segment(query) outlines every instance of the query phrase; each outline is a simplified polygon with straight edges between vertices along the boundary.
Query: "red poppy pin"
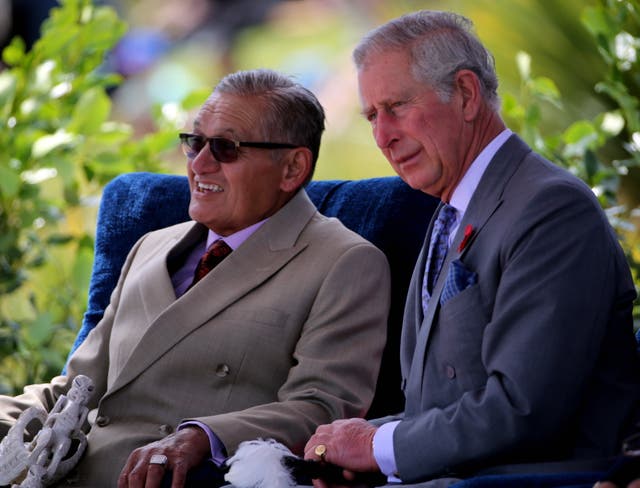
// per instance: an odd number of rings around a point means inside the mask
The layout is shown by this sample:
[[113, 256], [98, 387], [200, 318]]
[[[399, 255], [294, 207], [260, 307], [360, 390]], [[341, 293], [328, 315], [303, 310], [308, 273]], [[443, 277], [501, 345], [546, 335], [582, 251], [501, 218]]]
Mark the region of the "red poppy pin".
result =
[[464, 232], [464, 236], [458, 248], [458, 252], [462, 252], [465, 248], [468, 243], [474, 232], [474, 229], [472, 225], [468, 224], [465, 228]]

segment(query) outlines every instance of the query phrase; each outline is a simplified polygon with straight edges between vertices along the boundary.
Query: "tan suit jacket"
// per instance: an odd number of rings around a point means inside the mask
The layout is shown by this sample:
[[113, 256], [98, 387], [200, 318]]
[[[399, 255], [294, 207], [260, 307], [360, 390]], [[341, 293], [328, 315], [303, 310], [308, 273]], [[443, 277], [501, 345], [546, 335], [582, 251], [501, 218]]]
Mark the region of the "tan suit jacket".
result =
[[364, 415], [372, 399], [385, 339], [389, 294], [389, 269], [383, 253], [335, 220], [320, 215], [303, 190], [188, 293], [176, 300], [167, 266], [205, 237], [207, 228], [191, 221], [145, 235], [131, 250], [104, 317], [69, 361], [67, 377], [55, 377], [50, 384], [30, 387], [18, 398], [0, 397], [0, 423], [7, 425], [28, 405], [41, 405], [49, 410], [76, 374], [87, 374], [96, 384], [90, 415], [89, 448], [73, 477], [79, 486], [113, 487], [131, 450], [166, 436], [184, 419], [196, 419], [210, 426], [231, 454], [242, 440], [273, 437], [299, 453], [316, 426], [338, 418]]

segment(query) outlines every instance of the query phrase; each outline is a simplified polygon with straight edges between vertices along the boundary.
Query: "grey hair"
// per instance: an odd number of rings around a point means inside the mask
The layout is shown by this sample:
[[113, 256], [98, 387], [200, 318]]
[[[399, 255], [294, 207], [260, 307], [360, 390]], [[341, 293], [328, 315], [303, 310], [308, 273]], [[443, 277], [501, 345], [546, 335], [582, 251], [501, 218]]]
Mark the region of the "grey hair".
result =
[[436, 91], [442, 101], [450, 101], [454, 88], [454, 76], [460, 70], [465, 69], [473, 71], [479, 79], [484, 99], [497, 112], [500, 108], [500, 101], [497, 93], [498, 83], [493, 56], [484, 46], [473, 31], [473, 24], [468, 18], [452, 12], [423, 10], [401, 16], [371, 31], [362, 39], [353, 52], [353, 58], [358, 70], [363, 69], [373, 56], [388, 51], [408, 51], [412, 62], [412, 74], [416, 80], [427, 84]]
[[256, 97], [260, 99], [262, 111], [260, 120], [256, 121], [266, 141], [289, 143], [310, 149], [312, 154], [312, 169], [307, 180], [311, 180], [319, 153], [321, 137], [325, 127], [325, 115], [323, 107], [312, 92], [301, 85], [288, 76], [269, 69], [258, 69], [246, 71], [239, 71], [225, 76], [218, 84], [214, 90], [213, 94], [225, 94]]

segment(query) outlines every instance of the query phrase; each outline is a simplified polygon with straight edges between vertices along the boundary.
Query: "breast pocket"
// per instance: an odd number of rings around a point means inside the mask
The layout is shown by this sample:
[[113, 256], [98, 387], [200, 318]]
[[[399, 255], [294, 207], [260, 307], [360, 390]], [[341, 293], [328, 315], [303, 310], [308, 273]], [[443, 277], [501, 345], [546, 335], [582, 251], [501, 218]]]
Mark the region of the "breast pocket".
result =
[[[214, 326], [220, 326], [226, 330], [219, 348], [221, 355], [226, 355], [227, 360], [221, 361], [230, 367], [218, 373], [221, 383], [227, 383], [231, 386], [227, 400], [227, 408], [247, 408], [258, 403], [276, 402], [278, 390], [286, 380], [294, 363], [294, 351], [300, 332], [295, 324], [290, 323], [287, 313], [270, 308], [248, 309], [243, 308], [223, 313]], [[234, 349], [238, 350], [234, 353], [230, 352]]]
[[447, 301], [440, 309], [437, 329], [434, 333], [433, 352], [437, 356], [438, 368], [449, 381], [456, 382], [460, 390], [467, 391], [484, 386], [487, 378], [486, 370], [483, 364], [481, 355], [484, 330], [488, 321], [480, 298], [480, 287], [476, 284], [467, 288]]

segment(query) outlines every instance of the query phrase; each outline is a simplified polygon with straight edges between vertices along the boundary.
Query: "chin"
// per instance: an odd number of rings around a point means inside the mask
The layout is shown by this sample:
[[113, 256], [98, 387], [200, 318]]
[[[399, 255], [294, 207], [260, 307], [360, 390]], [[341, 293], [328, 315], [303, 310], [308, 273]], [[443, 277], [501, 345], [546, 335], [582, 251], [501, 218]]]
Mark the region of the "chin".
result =
[[188, 212], [191, 219], [202, 224], [206, 225], [207, 227], [211, 227], [210, 224], [211, 210], [208, 211], [197, 204], [192, 203], [189, 207], [189, 211]]
[[414, 173], [408, 172], [404, 172], [400, 174], [401, 179], [407, 183], [412, 189], [421, 191], [425, 191], [425, 188], [428, 188], [430, 185], [426, 184], [422, 175], [417, 175]]

